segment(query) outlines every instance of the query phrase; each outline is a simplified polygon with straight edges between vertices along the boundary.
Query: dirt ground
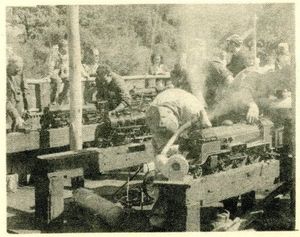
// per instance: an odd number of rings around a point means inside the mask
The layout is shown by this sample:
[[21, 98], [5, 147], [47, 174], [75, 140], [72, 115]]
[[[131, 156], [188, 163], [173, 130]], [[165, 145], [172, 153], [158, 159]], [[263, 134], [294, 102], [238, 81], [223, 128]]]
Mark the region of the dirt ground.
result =
[[[126, 212], [127, 216], [122, 224], [115, 228], [109, 227], [106, 223], [96, 216], [81, 208], [72, 201], [72, 192], [68, 186], [67, 180], [64, 194], [65, 202], [65, 210], [63, 214], [63, 224], [54, 226], [43, 232], [54, 233], [67, 233], [74, 232], [78, 233], [87, 232], [141, 232], [164, 231], [164, 229], [157, 230], [152, 228], [149, 223], [149, 217], [152, 206], [145, 207], [143, 210], [133, 210]], [[7, 192], [7, 229], [8, 233], [42, 233], [42, 231], [36, 228], [34, 224], [34, 187], [30, 186], [24, 186], [19, 188], [15, 193]], [[281, 195], [274, 199], [271, 204], [264, 208], [263, 214], [249, 225], [246, 229], [259, 231], [294, 230], [295, 219], [291, 213], [290, 203], [290, 199], [289, 195]], [[86, 180], [85, 187], [93, 190], [100, 195], [109, 198], [125, 181], [112, 178], [111, 179], [93, 180]], [[212, 223], [215, 221], [217, 213], [223, 212], [221, 203], [216, 203], [215, 205], [201, 209], [201, 227], [202, 231], [210, 231], [212, 228]], [[256, 204], [266, 196], [267, 192], [262, 191], [256, 193]], [[243, 217], [239, 211], [238, 216]]]

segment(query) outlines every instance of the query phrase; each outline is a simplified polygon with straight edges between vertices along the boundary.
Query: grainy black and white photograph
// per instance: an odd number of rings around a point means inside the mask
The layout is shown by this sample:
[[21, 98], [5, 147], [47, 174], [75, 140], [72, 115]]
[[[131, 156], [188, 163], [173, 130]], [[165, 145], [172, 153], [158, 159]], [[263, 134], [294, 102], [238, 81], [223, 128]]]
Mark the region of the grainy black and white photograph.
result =
[[6, 189], [3, 193], [6, 198], [6, 232], [17, 234], [62, 233], [209, 232], [256, 231], [295, 231], [296, 200], [295, 195], [296, 164], [295, 157], [296, 103], [295, 2], [279, 3], [187, 3], [131, 4], [95, 3], [88, 5], [68, 5], [62, 1], [62, 5], [5, 5], [5, 42], [6, 96]]

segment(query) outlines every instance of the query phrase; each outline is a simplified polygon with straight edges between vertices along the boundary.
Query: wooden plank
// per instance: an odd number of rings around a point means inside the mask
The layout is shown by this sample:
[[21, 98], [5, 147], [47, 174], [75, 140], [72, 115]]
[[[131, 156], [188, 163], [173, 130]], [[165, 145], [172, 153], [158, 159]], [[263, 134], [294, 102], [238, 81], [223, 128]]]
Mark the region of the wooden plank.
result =
[[190, 183], [191, 188], [189, 199], [197, 202], [201, 201], [203, 205], [207, 205], [211, 203], [217, 202], [231, 197], [240, 195], [248, 192], [270, 187], [274, 185], [275, 181], [279, 178], [279, 160], [271, 160], [266, 162], [262, 162], [234, 169], [224, 172], [222, 172], [212, 175], [205, 176]]
[[48, 177], [60, 177], [69, 178], [80, 177], [84, 175], [83, 169], [81, 168], [74, 168], [76, 169], [65, 170], [61, 170], [54, 172], [48, 173]]
[[[126, 76], [122, 76], [122, 77], [125, 81], [128, 80], [137, 80], [154, 79], [170, 79], [170, 74], [162, 75], [149, 75], [145, 74], [147, 75], [138, 75]], [[37, 84], [46, 83], [50, 83], [50, 78], [48, 77], [46, 77], [41, 79], [27, 78], [26, 80], [28, 84]], [[91, 81], [95, 81], [95, 77], [91, 77], [88, 79], [84, 78], [80, 79], [85, 82], [85, 81], [87, 82]]]
[[15, 132], [7, 134], [6, 139], [6, 152], [8, 153], [12, 153], [24, 151], [34, 150], [39, 149], [40, 141], [40, 133], [37, 131], [30, 131], [32, 132], [26, 133]]
[[[67, 170], [70, 170], [80, 168], [84, 168], [86, 169], [95, 164], [98, 157], [98, 153], [93, 150], [87, 149], [85, 150], [73, 151], [69, 151], [57, 153], [49, 154], [38, 156], [36, 160], [36, 165], [37, 169], [37, 172], [41, 173], [50, 173], [55, 172], [58, 176], [60, 175], [59, 171], [61, 171], [61, 176], [63, 173], [68, 174]], [[71, 176], [73, 171], [69, 171]]]
[[9, 233], [7, 234], [38, 234], [42, 233], [41, 230], [35, 230], [19, 229], [12, 229], [8, 228], [7, 232]]
[[154, 155], [153, 148], [150, 142], [146, 142], [145, 145], [145, 150], [143, 151], [133, 152], [129, 152], [128, 148], [129, 146], [127, 145], [115, 147], [104, 148], [100, 149], [96, 149], [98, 153], [99, 170], [102, 172], [125, 168], [141, 164], [150, 162], [154, 160]]
[[145, 74], [147, 75], [139, 75], [129, 76], [125, 76], [121, 77], [126, 81], [127, 80], [138, 80], [153, 79], [170, 79], [170, 74], [162, 75], [149, 75]]
[[[49, 147], [59, 147], [69, 145], [69, 128], [67, 127], [62, 127], [64, 128], [49, 129]], [[89, 125], [83, 125], [83, 129], [82, 138], [83, 142], [90, 142], [95, 140], [95, 132], [98, 125], [99, 124], [93, 124]]]
[[[7, 153], [15, 153], [19, 152], [35, 150], [39, 149], [48, 148], [61, 147], [69, 145], [69, 130], [67, 126], [62, 128], [50, 129], [46, 131], [32, 131], [28, 133], [16, 132], [8, 133], [6, 137], [6, 141]], [[91, 142], [95, 140], [95, 132], [98, 124], [92, 124], [88, 125], [83, 125], [83, 142]], [[42, 143], [40, 139], [44, 140]]]
[[59, 147], [69, 145], [69, 128], [67, 127], [62, 127], [64, 128], [59, 128], [49, 129], [48, 131], [49, 135], [48, 147]]
[[83, 125], [83, 129], [82, 138], [83, 142], [90, 142], [95, 140], [95, 132], [99, 124], [91, 124], [89, 125]]

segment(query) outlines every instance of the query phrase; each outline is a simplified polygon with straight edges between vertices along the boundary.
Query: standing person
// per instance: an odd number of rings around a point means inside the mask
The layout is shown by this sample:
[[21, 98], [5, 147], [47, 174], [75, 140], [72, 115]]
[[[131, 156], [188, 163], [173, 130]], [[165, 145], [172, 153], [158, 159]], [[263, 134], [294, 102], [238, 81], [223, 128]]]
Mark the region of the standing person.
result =
[[131, 97], [129, 93], [128, 89], [122, 77], [112, 71], [109, 66], [104, 64], [100, 64], [97, 69], [97, 74], [95, 79], [97, 90], [97, 100], [107, 101], [108, 105], [109, 112], [117, 112], [122, 110], [126, 107], [131, 105]]
[[276, 58], [275, 65], [276, 70], [280, 70], [285, 67], [287, 67], [291, 65], [291, 57], [289, 51], [289, 45], [286, 43], [280, 43], [278, 46], [277, 50], [277, 54]]
[[50, 93], [50, 102], [51, 104], [55, 104], [57, 100], [58, 95], [60, 91], [61, 84], [61, 80], [59, 75], [60, 71], [60, 63], [61, 65], [59, 51], [59, 46], [58, 44], [53, 46], [50, 52], [49, 59], [49, 73], [51, 90]]
[[[49, 61], [49, 71], [51, 83], [50, 81], [51, 88], [50, 99], [51, 104], [56, 104], [56, 103], [60, 104], [64, 101], [63, 100], [67, 99], [67, 96], [69, 88], [69, 82], [68, 78], [69, 74], [68, 70], [69, 65], [68, 60], [68, 45], [67, 40], [63, 39], [57, 44], [59, 45], [54, 45], [50, 54]], [[63, 88], [61, 92], [61, 87], [63, 83]]]
[[[50, 99], [51, 104], [69, 104], [69, 90], [70, 86], [69, 75], [69, 64], [68, 41], [65, 39], [61, 39], [58, 45], [54, 45], [51, 52], [49, 59], [49, 71], [51, 83], [50, 81], [51, 88]], [[87, 78], [88, 76], [81, 64], [81, 77]]]
[[[99, 65], [99, 53], [98, 49], [94, 48], [92, 49], [90, 48], [86, 50], [85, 55], [85, 62], [83, 65], [83, 67], [85, 71], [89, 78], [96, 78], [97, 74], [97, 69]], [[87, 81], [86, 83], [85, 81], [84, 91], [84, 101], [87, 103], [89, 103], [93, 101], [94, 94], [95, 94], [97, 90], [94, 82]]]
[[154, 52], [151, 56], [151, 65], [148, 72], [151, 75], [166, 75], [168, 73], [168, 69], [166, 67], [163, 63], [163, 56], [159, 54], [155, 53]]
[[227, 67], [232, 73], [234, 78], [239, 72], [240, 72], [244, 70], [246, 68], [251, 65], [250, 60], [249, 51], [246, 50], [243, 46], [243, 42], [242, 38], [238, 35], [234, 34], [232, 35], [226, 39], [226, 46], [225, 51], [229, 54], [231, 55], [231, 59], [227, 65]]
[[[207, 102], [214, 109], [214, 113], [218, 113], [223, 110], [230, 107], [230, 103], [220, 106], [228, 101], [229, 91], [234, 91], [233, 83], [239, 83], [240, 79], [237, 75], [245, 69], [251, 65], [250, 60], [249, 50], [243, 47], [243, 40], [238, 34], [233, 34], [226, 39], [225, 51], [227, 60], [221, 59], [215, 61], [210, 63], [210, 72], [211, 78], [208, 78], [207, 83], [207, 87], [208, 91], [206, 96]], [[231, 219], [233, 218], [237, 211], [237, 206], [239, 198], [238, 196], [227, 199], [223, 201], [224, 208], [230, 212]], [[250, 122], [254, 122], [254, 120], [258, 119], [259, 112], [258, 107], [254, 102], [249, 99], [247, 106], [248, 106], [247, 119]], [[255, 198], [255, 193], [251, 192], [242, 196], [242, 200], [245, 200], [244, 203], [249, 206], [248, 203], [251, 202], [253, 203]], [[231, 115], [225, 114], [225, 117], [229, 116], [234, 119], [240, 119], [240, 111], [235, 111], [232, 102], [232, 110], [230, 114]], [[216, 119], [218, 124], [218, 120], [223, 120], [221, 115], [221, 117]], [[223, 65], [224, 60], [226, 64], [226, 69]], [[238, 96], [236, 99], [239, 100]]]
[[63, 85], [62, 91], [59, 93], [58, 98], [58, 103], [60, 106], [63, 102], [66, 104], [70, 103], [69, 102], [69, 90], [70, 86], [69, 75], [69, 61], [68, 44], [67, 40], [62, 40], [59, 44], [59, 50], [60, 64], [60, 68], [59, 75]]
[[27, 97], [28, 95], [27, 84], [23, 76], [23, 61], [19, 56], [15, 56], [9, 59], [6, 70], [7, 70], [7, 90], [6, 107], [7, 119], [12, 121], [11, 131], [15, 131], [18, 129], [23, 128], [24, 124], [24, 120], [22, 118], [23, 114], [28, 110], [28, 104]]
[[210, 61], [208, 62], [207, 73], [207, 77], [205, 82], [206, 86], [206, 91], [205, 100], [207, 104], [208, 108], [212, 109], [213, 107], [217, 102], [217, 100], [221, 98], [223, 94], [223, 90], [234, 81], [233, 74], [228, 70], [226, 66], [227, 64], [227, 56], [225, 51], [222, 51], [217, 53], [215, 57]]
[[[151, 56], [151, 65], [148, 71], [149, 74], [152, 75], [166, 75], [168, 74], [168, 70], [163, 63], [163, 59], [162, 55], [155, 53], [154, 52]], [[165, 88], [163, 81], [160, 79], [156, 79], [156, 88], [158, 92], [160, 92], [164, 90]]]

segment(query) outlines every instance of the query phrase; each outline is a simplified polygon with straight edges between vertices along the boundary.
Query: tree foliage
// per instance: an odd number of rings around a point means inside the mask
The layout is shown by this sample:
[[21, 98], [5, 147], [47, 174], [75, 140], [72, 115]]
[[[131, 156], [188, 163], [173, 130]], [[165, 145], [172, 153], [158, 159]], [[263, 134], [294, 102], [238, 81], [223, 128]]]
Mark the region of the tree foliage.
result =
[[[228, 34], [233, 33], [241, 34], [251, 28], [254, 13], [258, 14], [257, 29], [257, 36], [276, 45], [279, 41], [286, 41], [294, 46], [294, 4], [274, 4], [260, 5], [256, 4], [240, 5], [164, 5], [159, 5], [92, 5], [80, 6], [80, 22], [81, 44], [83, 52], [87, 47], [97, 47], [100, 52], [100, 57], [102, 61], [107, 63], [117, 72], [123, 75], [146, 73], [149, 66], [151, 53], [156, 51], [162, 54], [167, 67], [172, 68], [178, 55], [187, 48], [188, 44], [193, 44], [194, 41], [189, 39], [199, 38], [205, 41], [209, 51], [218, 46]], [[16, 53], [24, 58], [26, 76], [36, 78], [47, 75], [47, 61], [50, 48], [67, 33], [66, 6], [38, 6], [36, 7], [7, 7], [7, 43], [12, 45]]]

